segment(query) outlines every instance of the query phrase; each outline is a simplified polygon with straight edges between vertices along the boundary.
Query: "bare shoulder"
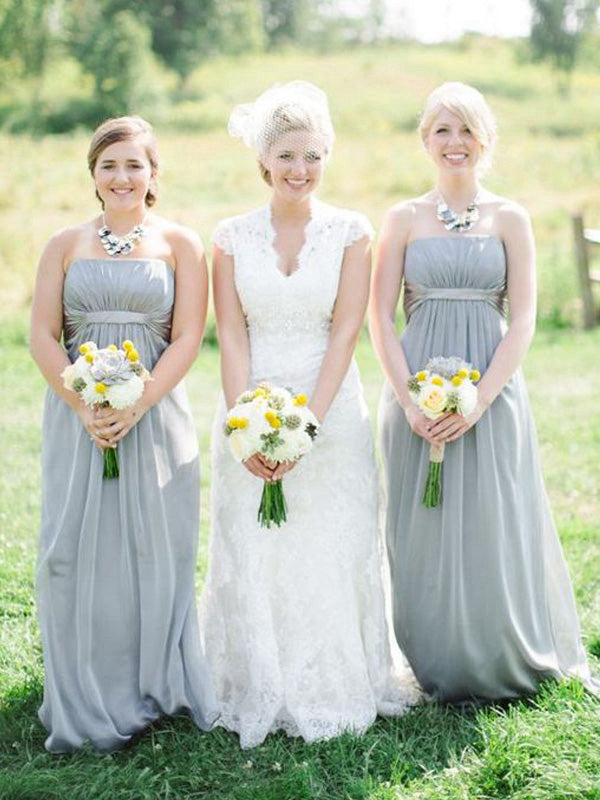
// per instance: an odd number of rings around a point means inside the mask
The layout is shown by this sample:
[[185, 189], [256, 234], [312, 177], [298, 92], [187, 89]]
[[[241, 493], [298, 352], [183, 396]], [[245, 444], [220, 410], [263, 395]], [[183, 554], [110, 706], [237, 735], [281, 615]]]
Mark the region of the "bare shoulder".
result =
[[388, 209], [385, 215], [385, 222], [389, 225], [405, 227], [410, 227], [413, 223], [417, 216], [419, 204], [422, 198], [417, 198], [399, 202]]
[[492, 205], [494, 214], [497, 220], [499, 232], [503, 235], [519, 234], [530, 229], [531, 225], [530, 216], [526, 208], [515, 201], [489, 192], [484, 202], [488, 202]]
[[89, 232], [95, 230], [94, 225], [94, 221], [88, 221], [60, 229], [54, 233], [46, 243], [42, 256], [42, 262], [49, 264], [58, 264], [65, 270], [72, 255], [81, 239], [89, 234]]
[[199, 235], [189, 227], [174, 222], [157, 216], [153, 215], [152, 222], [161, 232], [172, 250], [176, 263], [180, 258], [188, 257], [192, 254], [200, 258], [204, 255], [204, 249], [202, 241]]

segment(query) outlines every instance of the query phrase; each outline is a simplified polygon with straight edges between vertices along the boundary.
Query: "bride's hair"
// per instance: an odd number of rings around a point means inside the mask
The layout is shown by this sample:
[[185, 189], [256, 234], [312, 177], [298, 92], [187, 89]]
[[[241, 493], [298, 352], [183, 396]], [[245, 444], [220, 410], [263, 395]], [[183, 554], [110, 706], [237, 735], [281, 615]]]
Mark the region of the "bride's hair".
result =
[[[159, 164], [158, 148], [152, 127], [147, 121], [140, 117], [134, 116], [125, 116], [117, 118], [108, 119], [95, 130], [90, 143], [87, 158], [89, 171], [93, 177], [96, 164], [102, 152], [109, 146], [118, 142], [141, 139], [152, 171], [152, 180], [145, 197], [145, 206], [150, 207], [156, 203], [157, 197], [156, 176], [158, 172]], [[104, 203], [96, 190], [96, 196], [102, 204]]]
[[465, 125], [470, 129], [482, 148], [482, 155], [478, 167], [480, 171], [486, 171], [491, 165], [493, 152], [497, 137], [497, 130], [495, 118], [484, 96], [476, 88], [460, 82], [447, 82], [433, 90], [428, 97], [419, 124], [419, 132], [424, 145], [437, 116], [443, 108], [458, 116]]
[[323, 144], [326, 158], [330, 156], [334, 140], [334, 134], [325, 93], [313, 84], [303, 81], [294, 81], [287, 84], [274, 86], [265, 91], [252, 103], [239, 105], [234, 108], [229, 118], [228, 131], [234, 137], [242, 139], [247, 146], [255, 150], [258, 157], [261, 175], [267, 183], [271, 183], [270, 173], [264, 164], [264, 160], [272, 147], [280, 137], [290, 132], [303, 131], [315, 134]]

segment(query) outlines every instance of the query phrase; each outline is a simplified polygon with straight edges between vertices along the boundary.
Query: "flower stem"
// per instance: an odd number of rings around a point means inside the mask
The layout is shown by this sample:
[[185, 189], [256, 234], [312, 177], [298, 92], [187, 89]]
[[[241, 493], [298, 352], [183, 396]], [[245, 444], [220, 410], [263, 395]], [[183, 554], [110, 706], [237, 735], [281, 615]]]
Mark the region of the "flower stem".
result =
[[430, 461], [429, 465], [424, 493], [422, 503], [428, 508], [432, 508], [439, 505], [441, 494], [441, 480], [442, 462], [436, 461]]
[[280, 527], [282, 523], [286, 521], [286, 504], [281, 480], [274, 483], [264, 482], [260, 506], [259, 506], [257, 518], [262, 527], [270, 528], [272, 523]]
[[117, 448], [104, 448], [104, 465], [103, 478], [108, 479], [114, 479], [119, 477], [119, 465]]

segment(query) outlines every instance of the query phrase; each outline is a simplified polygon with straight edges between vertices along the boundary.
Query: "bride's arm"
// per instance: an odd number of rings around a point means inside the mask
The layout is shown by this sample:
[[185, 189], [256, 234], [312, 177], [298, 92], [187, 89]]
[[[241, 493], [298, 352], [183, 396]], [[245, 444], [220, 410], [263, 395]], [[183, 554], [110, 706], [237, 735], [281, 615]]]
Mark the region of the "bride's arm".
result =
[[410, 202], [391, 208], [386, 215], [382, 228], [373, 279], [369, 312], [371, 337], [382, 367], [398, 403], [404, 411], [408, 422], [414, 432], [431, 442], [428, 430], [430, 422], [411, 401], [407, 387], [410, 372], [403, 349], [396, 330], [396, 312], [402, 283], [405, 251], [409, 233], [414, 216], [414, 207]]
[[[234, 275], [234, 258], [223, 251], [219, 246], [215, 244], [213, 254], [213, 288], [215, 311], [217, 323], [220, 357], [221, 377], [227, 408], [231, 408], [240, 394], [247, 389], [250, 375], [250, 347], [245, 319], [235, 284]], [[244, 466], [254, 475], [264, 480], [272, 480], [273, 470], [258, 453], [243, 462]]]
[[219, 344], [221, 377], [227, 408], [231, 408], [240, 394], [248, 388], [250, 369], [250, 353], [248, 336], [245, 319], [234, 281], [234, 258], [215, 245], [213, 252], [213, 292]]
[[341, 270], [339, 285], [333, 313], [329, 345], [322, 362], [315, 388], [308, 405], [319, 421], [324, 419], [336, 395], [347, 372], [363, 322], [368, 300], [371, 262], [370, 239], [364, 236], [346, 248]]
[[[346, 248], [344, 256], [333, 314], [329, 345], [323, 359], [315, 387], [309, 402], [309, 407], [321, 423], [324, 419], [339, 389], [348, 369], [364, 317], [368, 300], [371, 262], [370, 239], [365, 235]], [[278, 480], [298, 462], [282, 462], [274, 470], [272, 480]]]
[[508, 330], [496, 349], [486, 371], [478, 385], [478, 404], [474, 412], [466, 418], [456, 415], [441, 420], [431, 427], [431, 434], [445, 441], [455, 441], [478, 421], [518, 368], [530, 345], [535, 329], [536, 305], [536, 283], [535, 248], [531, 224], [527, 212], [516, 204], [508, 203], [499, 213], [499, 233], [505, 246], [507, 263], [507, 289], [510, 318]]

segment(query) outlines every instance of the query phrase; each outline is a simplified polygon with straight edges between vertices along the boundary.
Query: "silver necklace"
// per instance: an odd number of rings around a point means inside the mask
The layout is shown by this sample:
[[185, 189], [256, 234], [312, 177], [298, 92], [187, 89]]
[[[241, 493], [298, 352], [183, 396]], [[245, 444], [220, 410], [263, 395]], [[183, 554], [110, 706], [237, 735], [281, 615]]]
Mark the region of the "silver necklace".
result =
[[103, 225], [98, 231], [98, 235], [106, 252], [112, 257], [123, 255], [128, 255], [145, 235], [146, 231], [143, 222], [134, 226], [128, 233], [121, 237], [113, 233], [107, 225], [103, 214]]
[[478, 206], [479, 194], [478, 192], [463, 213], [459, 214], [450, 208], [439, 191], [438, 192], [440, 199], [437, 206], [437, 219], [441, 221], [447, 231], [459, 233], [470, 230], [479, 219], [479, 210]]

